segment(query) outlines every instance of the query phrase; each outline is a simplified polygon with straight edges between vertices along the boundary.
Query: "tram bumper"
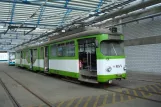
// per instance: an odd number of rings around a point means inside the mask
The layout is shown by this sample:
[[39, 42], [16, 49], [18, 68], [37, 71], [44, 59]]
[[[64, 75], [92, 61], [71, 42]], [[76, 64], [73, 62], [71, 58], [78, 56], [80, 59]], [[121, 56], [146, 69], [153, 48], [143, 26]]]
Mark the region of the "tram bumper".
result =
[[107, 75], [98, 75], [97, 80], [97, 81], [101, 83], [102, 81], [102, 83], [105, 82], [103, 83], [108, 82], [111, 80], [115, 80], [116, 79], [117, 80], [126, 79], [126, 75], [127, 77], [126, 73], [121, 73], [123, 74], [119, 74]]

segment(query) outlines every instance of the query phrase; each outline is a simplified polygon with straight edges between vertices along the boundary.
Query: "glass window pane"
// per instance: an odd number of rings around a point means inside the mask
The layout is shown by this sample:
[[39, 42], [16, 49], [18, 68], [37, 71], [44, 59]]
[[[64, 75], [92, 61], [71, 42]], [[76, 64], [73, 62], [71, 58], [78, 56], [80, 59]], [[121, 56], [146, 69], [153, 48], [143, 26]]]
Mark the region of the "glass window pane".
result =
[[45, 48], [41, 47], [40, 52], [40, 58], [43, 58], [44, 56], [44, 49]]
[[55, 57], [57, 52], [57, 46], [56, 45], [52, 45], [51, 48], [51, 55]]
[[37, 58], [37, 49], [34, 49], [33, 52], [33, 62], [35, 62]]
[[101, 44], [101, 51], [104, 55], [109, 56], [123, 56], [124, 55], [124, 51], [123, 47], [124, 49], [123, 42], [119, 41], [102, 41]]
[[63, 56], [63, 47], [60, 45], [59, 44], [57, 48], [58, 54], [58, 56]]
[[57, 55], [63, 57], [61, 56], [66, 57], [75, 56], [75, 47], [74, 42], [69, 42], [65, 44], [63, 43], [64, 44], [59, 44], [57, 47]]
[[74, 42], [69, 42], [71, 43], [67, 46], [69, 46], [68, 55], [71, 56], [75, 56], [75, 47]]

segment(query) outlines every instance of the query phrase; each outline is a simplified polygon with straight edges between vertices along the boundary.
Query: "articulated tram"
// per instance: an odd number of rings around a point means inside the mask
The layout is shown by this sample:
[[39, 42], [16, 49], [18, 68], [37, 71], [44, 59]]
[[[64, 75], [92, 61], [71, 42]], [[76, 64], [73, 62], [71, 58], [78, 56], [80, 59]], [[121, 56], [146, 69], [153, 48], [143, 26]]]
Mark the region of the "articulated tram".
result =
[[40, 71], [45, 73], [61, 75], [64, 76], [78, 79], [80, 81], [94, 83], [103, 83], [110, 82], [115, 79], [125, 79], [126, 77], [125, 55], [124, 52], [124, 37], [121, 33], [115, 32], [117, 31], [112, 29], [112, 30], [93, 28], [82, 28], [84, 29], [80, 32], [70, 33], [66, 33], [51, 37], [49, 41], [40, 45], [30, 46], [32, 47], [27, 47], [22, 49], [16, 50], [16, 66], [23, 67], [35, 71]]

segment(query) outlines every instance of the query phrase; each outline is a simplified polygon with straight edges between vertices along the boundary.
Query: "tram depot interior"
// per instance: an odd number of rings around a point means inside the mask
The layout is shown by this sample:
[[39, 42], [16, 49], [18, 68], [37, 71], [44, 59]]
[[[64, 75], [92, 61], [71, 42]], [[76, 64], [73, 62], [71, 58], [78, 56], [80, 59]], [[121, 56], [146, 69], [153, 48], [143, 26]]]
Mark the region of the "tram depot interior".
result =
[[0, 107], [161, 107], [161, 0], [0, 0]]

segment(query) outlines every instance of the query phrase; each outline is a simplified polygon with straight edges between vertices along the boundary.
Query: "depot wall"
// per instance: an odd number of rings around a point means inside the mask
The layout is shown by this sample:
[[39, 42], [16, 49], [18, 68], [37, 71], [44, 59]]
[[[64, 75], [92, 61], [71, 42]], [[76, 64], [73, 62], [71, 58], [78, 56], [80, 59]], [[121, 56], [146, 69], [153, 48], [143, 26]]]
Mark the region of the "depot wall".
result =
[[[161, 73], [161, 16], [157, 16], [157, 17], [150, 18], [142, 20], [129, 23], [118, 26], [117, 26], [119, 31], [122, 32], [125, 36], [125, 47], [126, 61], [127, 67], [129, 71], [135, 71], [148, 72], [152, 72]], [[159, 7], [158, 9], [154, 9], [150, 11], [145, 12], [141, 14], [139, 14], [124, 18], [125, 19], [119, 20], [109, 21], [98, 26], [98, 27], [102, 27], [109, 26], [113, 24], [118, 24], [116, 23], [124, 22], [139, 18], [149, 15], [155, 14], [159, 12], [160, 11]]]
[[0, 51], [0, 63], [5, 62], [9, 61], [8, 60], [8, 55], [7, 51]]
[[160, 17], [151, 18], [139, 21], [140, 22], [135, 22], [127, 24], [122, 26], [123, 32], [125, 36], [125, 46], [126, 44], [125, 50], [127, 58], [127, 61], [126, 59], [128, 69], [132, 71], [153, 72], [157, 72], [161, 73], [161, 65], [160, 67], [161, 61], [161, 17], [159, 16]]

